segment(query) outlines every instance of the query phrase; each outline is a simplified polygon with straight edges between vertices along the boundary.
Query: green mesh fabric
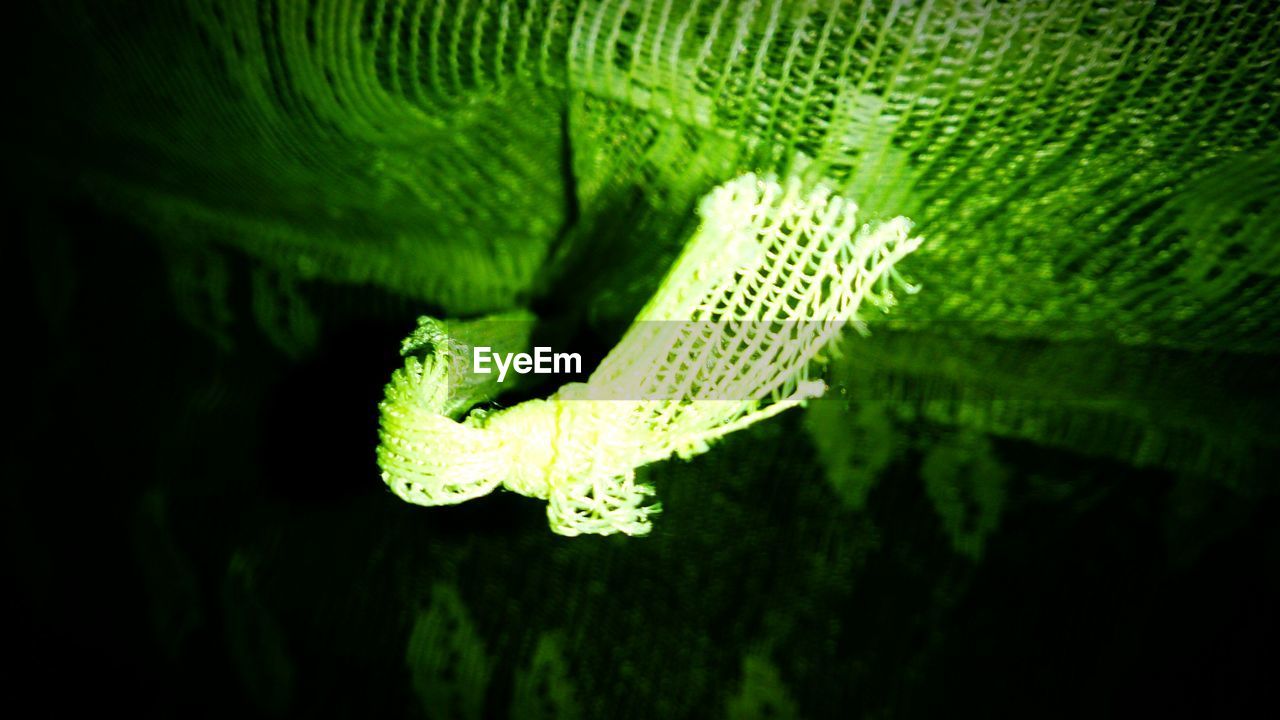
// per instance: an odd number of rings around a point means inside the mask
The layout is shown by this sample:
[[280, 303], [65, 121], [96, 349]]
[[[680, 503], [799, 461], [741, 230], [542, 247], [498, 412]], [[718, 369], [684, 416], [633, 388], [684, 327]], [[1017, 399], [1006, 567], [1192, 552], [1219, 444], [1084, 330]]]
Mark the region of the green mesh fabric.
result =
[[[712, 187], [746, 171], [819, 179], [875, 217], [909, 216], [929, 243], [915, 260], [911, 277], [928, 288], [894, 326], [921, 335], [919, 353], [933, 352], [935, 336], [1088, 342], [1135, 347], [1255, 353], [1280, 350], [1280, 122], [1280, 20], [1264, 3], [1038, 2], [675, 1], [299, 2], [172, 2], [124, 9], [66, 0], [48, 11], [79, 19], [63, 28], [89, 74], [81, 111], [97, 144], [75, 163], [85, 186], [109, 206], [149, 225], [167, 244], [192, 315], [226, 345], [225, 274], [209, 247], [236, 248], [271, 269], [254, 281], [259, 323], [281, 348], [303, 353], [317, 331], [292, 289], [300, 282], [357, 283], [386, 288], [454, 316], [508, 309], [575, 288], [597, 322], [616, 329], [635, 315], [694, 226], [696, 200]], [[1122, 442], [1101, 452], [1133, 461]], [[1196, 448], [1206, 444], [1203, 424], [1189, 433]]]
[[[128, 687], [78, 693], [93, 702], [135, 691], [180, 714], [263, 715], [595, 717], [870, 717], [1142, 715], [1157, 701], [1206, 716], [1248, 714], [1250, 676], [1273, 697], [1263, 663], [1240, 662], [1227, 646], [1273, 657], [1276, 545], [1272, 519], [1280, 454], [1280, 286], [1280, 16], [1269, 2], [1100, 0], [521, 0], [177, 0], [137, 3], [50, 0], [39, 5], [53, 36], [33, 39], [18, 82], [44, 85], [18, 155], [34, 159], [50, 207], [30, 209], [35, 261], [75, 269], [38, 289], [53, 332], [15, 355], [37, 359], [18, 391], [34, 399], [19, 431], [7, 525], [24, 543], [9, 565], [41, 611], [31, 625], [57, 688], [38, 702], [65, 702], [68, 672], [80, 688], [102, 688], [125, 648], [156, 645]], [[659, 492], [664, 509], [649, 538], [558, 538], [538, 508], [501, 495], [454, 508], [416, 509], [387, 497], [375, 469], [376, 404], [401, 339], [421, 313], [460, 319], [526, 307], [563, 312], [614, 344], [696, 230], [698, 198], [744, 172], [823, 182], [875, 220], [906, 216], [926, 241], [903, 271], [924, 289], [830, 363], [828, 399], [744, 430], [691, 461], [646, 465], [639, 479]], [[65, 221], [57, 194], [86, 193], [129, 224]], [[151, 276], [169, 284], [181, 315], [232, 353], [214, 353], [170, 322]], [[168, 277], [129, 242], [140, 225], [164, 252]], [[1186, 703], [1177, 691], [1200, 682], [1220, 690], [1210, 708]], [[272, 347], [260, 347], [238, 315], [250, 315]]]
[[1277, 347], [1276, 221], [1278, 20], [1263, 3], [1039, 2], [570, 2], [192, 2], [144, 12], [126, 29], [114, 10], [92, 5], [78, 36], [111, 86], [94, 118], [127, 154], [104, 159], [96, 189], [126, 197], [167, 235], [208, 234], [305, 277], [380, 283], [462, 313], [508, 305], [526, 293], [571, 220], [592, 217], [628, 189], [642, 195], [658, 220], [647, 231], [668, 235], [699, 193], [743, 170], [792, 172], [799, 157], [865, 209], [912, 218], [932, 244], [917, 272], [933, 289], [911, 316], [920, 322], [965, 321], [961, 334], [1104, 338], [1185, 347], [1273, 350]]
[[716, 189], [700, 204], [701, 227], [626, 334], [584, 383], [566, 383], [551, 397], [496, 410], [481, 408], [458, 423], [455, 408], [470, 409], [466, 392], [454, 392], [455, 368], [467, 364], [470, 346], [427, 319], [405, 344], [407, 350], [426, 340], [434, 346], [424, 359], [412, 353], [393, 375], [381, 408], [381, 441], [377, 452], [384, 482], [406, 502], [430, 506], [458, 503], [484, 495], [499, 486], [547, 502], [550, 527], [559, 534], [648, 534], [653, 507], [642, 505], [653, 489], [635, 482], [637, 468], [675, 456], [687, 459], [706, 451], [719, 439], [824, 394], [825, 383], [808, 379], [808, 367], [833, 347], [848, 324], [865, 327], [864, 314], [895, 305], [894, 289], [917, 290], [903, 281], [896, 265], [921, 245], [903, 217], [881, 224], [860, 223], [855, 206], [821, 186], [805, 194], [797, 178], [782, 186], [774, 179], [746, 175]]

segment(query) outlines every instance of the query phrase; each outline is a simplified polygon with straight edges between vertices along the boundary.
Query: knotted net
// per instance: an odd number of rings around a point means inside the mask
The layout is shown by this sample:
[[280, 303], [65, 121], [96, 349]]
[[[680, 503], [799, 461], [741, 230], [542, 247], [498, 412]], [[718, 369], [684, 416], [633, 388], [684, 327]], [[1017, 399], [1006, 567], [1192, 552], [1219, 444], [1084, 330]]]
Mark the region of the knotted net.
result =
[[806, 375], [811, 362], [836, 341], [846, 322], [859, 322], [863, 304], [886, 310], [895, 302], [891, 283], [916, 291], [900, 277], [894, 265], [921, 245], [920, 238], [908, 238], [910, 223], [901, 217], [878, 225], [858, 224], [857, 207], [821, 185], [806, 193], [795, 177], [784, 185], [748, 174], [711, 192], [701, 205], [702, 225], [626, 335], [585, 382], [566, 385], [548, 400], [533, 400], [496, 412], [475, 411], [459, 423], [450, 418], [450, 369], [469, 349], [437, 336], [433, 353], [422, 361], [414, 355], [394, 374], [382, 407], [382, 442], [378, 452], [384, 480], [402, 499], [421, 505], [453, 504], [488, 493], [500, 484], [520, 494], [548, 500], [551, 528], [560, 534], [647, 534], [655, 507], [641, 505], [651, 489], [636, 482], [636, 468], [677, 455], [687, 458], [707, 450], [712, 441], [823, 394], [826, 385]]
[[[66, 168], [103, 202], [152, 227], [174, 256], [209, 263], [207, 247], [237, 248], [292, 283], [372, 284], [462, 315], [510, 308], [572, 289], [571, 302], [590, 300], [603, 326], [632, 318], [688, 235], [698, 197], [744, 171], [821, 181], [872, 217], [909, 216], [931, 241], [913, 271], [931, 290], [891, 324], [910, 355], [934, 355], [956, 337], [997, 348], [995, 355], [1040, 352], [1045, 341], [1069, 355], [1081, 345], [1136, 347], [1160, 367], [1209, 349], [1236, 357], [1279, 351], [1280, 129], [1279, 19], [1266, 2], [819, 0], [500, 0], [485, 2], [200, 0], [115, 6], [64, 0], [47, 5], [65, 36], [49, 82], [78, 90], [36, 150], [48, 168]], [[1225, 385], [1174, 428], [1148, 408], [1183, 393], [1129, 394], [1108, 420], [1192, 441], [1208, 457], [1278, 445], [1274, 417], [1255, 416], [1228, 436], [1220, 427], [1233, 412]], [[879, 369], [905, 377], [895, 401], [926, 406], [959, 377], [926, 378], [886, 353]], [[993, 389], [1043, 405], [1053, 381]], [[211, 272], [182, 272], [181, 282], [203, 284], [225, 277], [216, 264]], [[948, 423], [997, 411], [981, 404], [946, 415]], [[302, 323], [284, 338], [315, 334], [292, 313], [262, 323]], [[219, 286], [183, 295], [219, 304]], [[1183, 470], [1174, 455], [1156, 453], [1149, 462]], [[1109, 391], [1101, 388], [1080, 412], [1094, 413]], [[1130, 446], [1098, 450], [1134, 462]], [[1057, 443], [1058, 434], [1031, 431], [1029, 439]], [[224, 323], [224, 312], [192, 313]], [[62, 140], [88, 136], [91, 146]]]

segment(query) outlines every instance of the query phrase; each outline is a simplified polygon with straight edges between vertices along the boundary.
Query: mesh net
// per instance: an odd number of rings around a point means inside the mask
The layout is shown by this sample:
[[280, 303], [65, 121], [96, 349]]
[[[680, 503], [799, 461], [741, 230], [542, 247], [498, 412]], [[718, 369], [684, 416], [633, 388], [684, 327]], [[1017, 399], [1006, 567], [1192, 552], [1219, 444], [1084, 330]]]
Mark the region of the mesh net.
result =
[[826, 386], [807, 377], [808, 366], [837, 340], [846, 323], [857, 322], [863, 303], [886, 310], [894, 303], [891, 283], [915, 290], [899, 277], [895, 264], [920, 246], [903, 217], [879, 225], [858, 225], [857, 207], [820, 185], [806, 194], [797, 178], [784, 184], [747, 175], [712, 191], [701, 206], [702, 224], [633, 326], [586, 382], [566, 385], [548, 401], [534, 400], [492, 413], [480, 410], [455, 423], [449, 410], [458, 406], [450, 371], [470, 349], [428, 320], [405, 344], [408, 349], [425, 334], [435, 347], [424, 361], [413, 356], [394, 374], [382, 407], [382, 442], [378, 451], [384, 481], [403, 499], [421, 505], [451, 504], [486, 494], [500, 484], [521, 494], [548, 500], [551, 527], [560, 534], [647, 534], [655, 507], [642, 505], [651, 488], [635, 483], [637, 468], [676, 455], [686, 458], [706, 451], [712, 441], [822, 394]]
[[[235, 661], [257, 692], [261, 715], [289, 700], [298, 714], [396, 714], [425, 702], [465, 717], [487, 691], [485, 710], [576, 705], [583, 716], [678, 717], [693, 706], [760, 715], [1044, 715], [1046, 698], [1075, 698], [1085, 713], [1129, 691], [1140, 708], [1188, 674], [1234, 689], [1254, 669], [1225, 661], [1217, 637], [1257, 639], [1269, 616], [1235, 600], [1269, 597], [1228, 569], [1276, 567], [1250, 499], [1275, 489], [1280, 194], [1280, 19], [1269, 2], [741, 0], [477, 0], [449, 3], [344, 0], [111, 3], [53, 0], [40, 5], [61, 37], [34, 43], [24, 68], [55, 91], [34, 99], [27, 154], [62, 193], [69, 179], [162, 241], [183, 312], [226, 345], [235, 329], [226, 308], [245, 260], [261, 266], [262, 324], [277, 342], [305, 345], [314, 332], [297, 299], [320, 303], [362, 283], [398, 293], [387, 352], [419, 312], [466, 316], [539, 302], [584, 303], [593, 328], [616, 329], [635, 317], [692, 231], [699, 197], [743, 172], [822, 181], [873, 220], [906, 215], [929, 242], [910, 258], [910, 275], [927, 289], [832, 365], [826, 380], [849, 394], [728, 437], [718, 452], [648, 467], [639, 479], [662, 493], [663, 516], [645, 543], [562, 542], [498, 497], [430, 517], [373, 497], [324, 501], [332, 448], [357, 444], [346, 480], [368, 469], [372, 405], [391, 359], [358, 365], [371, 396], [354, 398], [333, 376], [286, 397], [295, 443], [263, 443], [269, 379], [291, 382], [297, 369], [261, 352], [221, 375], [151, 332], [66, 319], [75, 348], [138, 345], [155, 357], [95, 353], [79, 374], [50, 370], [39, 391], [61, 401], [42, 441], [101, 424], [101, 407], [131, 408], [148, 389], [178, 376], [204, 379], [173, 412], [139, 412], [127, 443], [82, 432], [77, 442], [121, 463], [140, 437], [157, 457], [123, 476], [156, 484], [175, 525], [139, 547], [161, 589], [192, 565], [190, 593], [150, 593], [145, 600], [203, 630], [166, 636], [191, 656], [221, 657], [220, 625], [238, 635]], [[30, 483], [46, 494], [22, 507], [74, 512], [58, 483]], [[92, 574], [97, 542], [67, 549], [65, 571]], [[230, 702], [236, 674], [215, 669], [207, 703]], [[89, 259], [140, 256], [88, 232]], [[262, 558], [251, 594], [243, 566], [225, 559], [240, 547]], [[120, 284], [87, 268], [81, 280], [109, 303]], [[31, 532], [36, 559], [67, 515]], [[41, 225], [39, 250], [58, 263], [57, 229]], [[290, 473], [287, 486], [263, 470], [258, 446]], [[64, 600], [58, 624], [99, 607]], [[1120, 679], [1096, 696], [1080, 689], [1111, 673]], [[1045, 673], [1038, 657], [1060, 658], [1070, 672]], [[1055, 448], [1121, 459], [1090, 463]], [[113, 483], [82, 483], [84, 493], [106, 493]], [[977, 471], [1009, 481], [983, 487]], [[241, 614], [219, 624], [223, 604]]]
[[[1094, 337], [1186, 347], [1276, 350], [1276, 229], [1278, 21], [1264, 3], [1047, 2], [483, 2], [321, 2], [191, 2], [122, 12], [88, 4], [78, 38], [106, 83], [92, 117], [118, 150], [92, 164], [95, 189], [127, 199], [169, 235], [209, 234], [306, 277], [377, 282], [463, 313], [508, 305], [535, 288], [535, 277], [562, 248], [566, 227], [640, 193], [654, 235], [669, 236], [703, 191], [743, 171], [791, 173], [799, 158], [867, 212], [911, 217], [935, 243], [918, 261], [933, 291], [910, 316], [915, 322], [964, 321], [961, 332], [1009, 336]], [[600, 233], [578, 233], [569, 241], [599, 242]]]
[[[77, 151], [59, 161], [109, 206], [151, 226], [167, 243], [186, 303], [221, 304], [223, 276], [208, 247], [236, 248], [272, 268], [272, 287], [339, 283], [376, 284], [453, 316], [511, 308], [535, 299], [588, 304], [597, 327], [626, 327], [690, 232], [698, 199], [726, 179], [750, 172], [822, 181], [872, 218], [910, 217], [930, 243], [916, 258], [914, 276], [931, 290], [892, 323], [918, 340], [918, 355], [936, 351], [934, 337], [1120, 345], [1151, 350], [1160, 364], [1177, 352], [1273, 353], [1280, 349], [1279, 274], [1280, 148], [1278, 19], [1265, 2], [1164, 2], [1032, 0], [1017, 3], [730, 0], [415, 2], [156, 2], [123, 9], [67, 0], [49, 5], [66, 36], [52, 81], [80, 91], [42, 152]], [[288, 348], [304, 347], [314, 332], [304, 313], [259, 312], [259, 324]], [[226, 311], [199, 306], [186, 311], [226, 345]], [[1189, 434], [1198, 447], [1213, 427], [1203, 422]], [[914, 394], [927, 404], [932, 384], [920, 378]], [[1124, 444], [1098, 450], [1131, 461]]]

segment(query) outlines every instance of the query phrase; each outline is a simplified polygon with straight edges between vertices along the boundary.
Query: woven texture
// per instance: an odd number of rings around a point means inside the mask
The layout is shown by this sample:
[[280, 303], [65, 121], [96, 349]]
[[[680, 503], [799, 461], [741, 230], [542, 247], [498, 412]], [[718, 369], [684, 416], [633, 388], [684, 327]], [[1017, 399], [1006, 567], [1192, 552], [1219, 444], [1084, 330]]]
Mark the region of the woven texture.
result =
[[[45, 5], [62, 33], [50, 81], [77, 90], [54, 137], [36, 149], [54, 174], [67, 171], [104, 205], [150, 227], [165, 246], [181, 311], [225, 347], [232, 342], [227, 247], [254, 258], [252, 314], [275, 345], [302, 356], [323, 331], [304, 299], [339, 284], [373, 285], [409, 298], [440, 315], [463, 316], [541, 303], [587, 303], [596, 327], [621, 329], [649, 297], [696, 224], [696, 202], [712, 188], [747, 171], [823, 183], [874, 219], [909, 216], [929, 243], [913, 258], [912, 277], [930, 289], [892, 319], [893, 348], [858, 366], [863, 393], [951, 424], [1184, 472], [1256, 472], [1253, 454], [1280, 446], [1275, 412], [1236, 425], [1233, 413], [1253, 385], [1275, 383], [1275, 372], [1246, 357], [1254, 381], [1226, 381], [1220, 394], [1163, 382], [1201, 364], [1187, 353], [1265, 354], [1280, 351], [1280, 122], [1280, 19], [1265, 2], [916, 2], [737, 0], [406, 2], [369, 0], [166, 2], [119, 7], [63, 0]], [[1033, 361], [1075, 367], [1078, 348], [1127, 348], [1134, 385], [1152, 386], [1114, 402], [1112, 386], [1084, 386], [1063, 406], [1052, 374], [1021, 383], [1012, 370]], [[973, 373], [952, 368], [945, 353], [958, 342], [1005, 362], [988, 375], [1010, 379], [981, 392], [957, 389]], [[1170, 402], [1187, 410], [1172, 417], [1155, 409]]]
[[[160, 0], [122, 3], [46, 0], [44, 32], [18, 42], [18, 179], [46, 196], [27, 210], [33, 260], [54, 270], [21, 313], [45, 314], [54, 330], [15, 349], [22, 370], [6, 524], [17, 543], [10, 565], [21, 612], [18, 683], [44, 708], [75, 698], [183, 716], [518, 717], [842, 717], [1247, 716], [1274, 702], [1275, 508], [1280, 449], [1277, 225], [1280, 221], [1280, 14], [1265, 0], [520, 0]], [[564, 311], [579, 337], [614, 347], [698, 230], [700, 198], [746, 172], [830, 188], [872, 222], [908, 216], [926, 242], [902, 267], [922, 291], [851, 339], [824, 369], [825, 397], [725, 437], [703, 455], [640, 467], [631, 489], [651, 485], [663, 505], [647, 538], [562, 538], [548, 532], [543, 504], [506, 493], [425, 511], [388, 496], [373, 461], [377, 400], [416, 316], [463, 318], [533, 307], [547, 324]], [[451, 503], [476, 488], [465, 477], [422, 485]], [[102, 213], [62, 213], [83, 192], [98, 200]], [[49, 691], [29, 685], [23, 667], [52, 673]], [[66, 693], [68, 657], [89, 668]], [[170, 317], [165, 280], [187, 325]], [[424, 364], [428, 342], [405, 349]], [[184, 331], [202, 329], [224, 353]]]
[[119, 11], [88, 4], [80, 39], [108, 84], [94, 119], [123, 152], [102, 159], [99, 191], [127, 197], [169, 236], [212, 236], [305, 277], [380, 283], [462, 313], [507, 306], [531, 291], [562, 241], [589, 243], [595, 233], [563, 233], [576, 219], [585, 224], [628, 192], [642, 193], [652, 235], [666, 235], [705, 190], [745, 170], [792, 172], [800, 155], [839, 192], [873, 213], [910, 216], [935, 244], [920, 259], [920, 276], [935, 289], [909, 317], [912, 322], [964, 321], [959, 333], [1046, 337], [1103, 337], [1129, 343], [1255, 350], [1277, 349], [1277, 132], [1277, 18], [1264, 3], [1042, 2], [631, 2], [321, 2], [190, 2], [154, 10], [134, 9], [127, 29]]
[[900, 278], [895, 264], [920, 246], [903, 217], [879, 225], [858, 225], [857, 207], [820, 186], [806, 193], [795, 177], [784, 185], [748, 174], [712, 191], [700, 206], [701, 226], [634, 324], [586, 382], [565, 385], [549, 400], [532, 400], [497, 412], [477, 411], [456, 423], [449, 408], [456, 407], [450, 370], [470, 348], [444, 335], [428, 320], [404, 345], [409, 350], [424, 336], [435, 345], [425, 360], [412, 355], [392, 377], [382, 409], [382, 441], [378, 451], [384, 481], [404, 500], [421, 505], [453, 504], [488, 493], [500, 484], [520, 494], [548, 500], [551, 528], [560, 534], [647, 534], [655, 507], [642, 505], [652, 489], [636, 483], [636, 468], [677, 455], [685, 459], [706, 451], [713, 441], [824, 393], [825, 385], [806, 376], [810, 364], [837, 341], [846, 324], [859, 322], [863, 304], [886, 310], [894, 303], [893, 284], [915, 291]]

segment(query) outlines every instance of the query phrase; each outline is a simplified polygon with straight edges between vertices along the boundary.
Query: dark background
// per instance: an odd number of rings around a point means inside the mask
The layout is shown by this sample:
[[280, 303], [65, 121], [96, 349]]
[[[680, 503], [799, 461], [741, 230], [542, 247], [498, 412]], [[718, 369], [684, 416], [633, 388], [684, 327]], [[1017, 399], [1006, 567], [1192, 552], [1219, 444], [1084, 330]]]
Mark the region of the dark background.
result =
[[[41, 213], [31, 212], [14, 313], [34, 331], [8, 349], [15, 423], [4, 482], [7, 565], [11, 570], [13, 699], [51, 713], [114, 707], [166, 715], [422, 715], [410, 685], [406, 647], [415, 614], [430, 604], [437, 582], [457, 589], [493, 663], [484, 713], [503, 717], [512, 699], [512, 678], [545, 628], [563, 632], [582, 715], [718, 714], [740, 685], [744, 655], [764, 651], [804, 716], [1079, 715], [1186, 714], [1236, 716], [1274, 705], [1278, 549], [1274, 497], [1244, 497], [1209, 479], [1186, 479], [997, 439], [993, 450], [1010, 475], [1006, 512], [980, 563], [953, 552], [919, 480], [920, 451], [909, 451], [889, 468], [860, 514], [835, 503], [796, 412], [734, 436], [703, 457], [648, 468], [665, 508], [650, 538], [560, 538], [547, 531], [541, 504], [504, 493], [455, 508], [423, 509], [404, 504], [382, 487], [374, 463], [377, 400], [412, 310], [375, 292], [314, 288], [326, 326], [317, 352], [294, 361], [267, 344], [241, 312], [233, 351], [221, 351], [176, 316], [159, 255], [141, 231], [81, 203], [46, 197]], [[952, 431], [921, 423], [901, 430], [925, 444]]]

